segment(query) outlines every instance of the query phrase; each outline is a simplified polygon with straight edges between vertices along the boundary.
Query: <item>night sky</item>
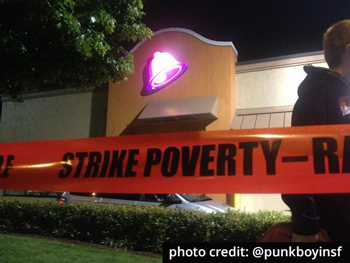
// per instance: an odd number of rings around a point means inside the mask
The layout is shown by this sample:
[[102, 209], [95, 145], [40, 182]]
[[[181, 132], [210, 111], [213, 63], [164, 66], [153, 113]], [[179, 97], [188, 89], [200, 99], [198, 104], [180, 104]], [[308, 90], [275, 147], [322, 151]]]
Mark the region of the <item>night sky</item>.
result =
[[350, 0], [225, 0], [144, 0], [144, 10], [146, 15], [143, 21], [154, 31], [170, 27], [180, 27], [190, 29], [209, 39], [220, 41], [232, 41], [239, 53], [238, 62], [246, 61], [322, 50], [322, 35], [330, 25], [337, 21], [350, 18]]

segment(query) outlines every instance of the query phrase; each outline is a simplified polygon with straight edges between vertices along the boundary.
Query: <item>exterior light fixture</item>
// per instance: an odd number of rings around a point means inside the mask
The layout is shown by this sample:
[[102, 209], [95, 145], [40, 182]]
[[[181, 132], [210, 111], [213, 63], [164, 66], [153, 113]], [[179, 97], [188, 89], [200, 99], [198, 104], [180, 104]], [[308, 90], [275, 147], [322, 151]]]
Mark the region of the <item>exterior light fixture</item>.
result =
[[179, 62], [170, 54], [166, 52], [160, 53], [162, 52], [156, 52], [151, 62], [149, 67], [149, 71], [150, 79], [147, 85], [147, 90], [152, 91], [162, 88], [169, 84], [182, 75], [187, 68], [187, 64], [184, 62]]

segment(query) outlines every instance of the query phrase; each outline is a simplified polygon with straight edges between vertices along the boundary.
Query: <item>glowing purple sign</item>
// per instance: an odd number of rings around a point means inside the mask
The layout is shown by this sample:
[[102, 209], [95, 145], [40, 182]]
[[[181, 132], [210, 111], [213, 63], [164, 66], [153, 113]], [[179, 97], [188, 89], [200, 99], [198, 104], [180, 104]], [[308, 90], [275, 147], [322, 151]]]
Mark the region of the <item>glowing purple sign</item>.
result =
[[149, 90], [154, 90], [162, 88], [169, 84], [177, 78], [182, 74], [183, 74], [187, 67], [187, 64], [183, 62], [179, 62], [170, 54], [165, 52], [161, 53], [162, 52], [156, 52], [150, 64], [149, 71], [151, 77], [148, 83], [147, 88]]

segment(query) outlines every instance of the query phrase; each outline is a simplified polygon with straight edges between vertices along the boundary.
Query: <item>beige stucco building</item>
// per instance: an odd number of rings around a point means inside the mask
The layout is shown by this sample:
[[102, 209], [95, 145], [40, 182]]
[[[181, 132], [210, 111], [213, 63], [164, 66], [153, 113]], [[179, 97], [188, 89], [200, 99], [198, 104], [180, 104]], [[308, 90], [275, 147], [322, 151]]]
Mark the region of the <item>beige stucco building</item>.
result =
[[[171, 28], [156, 32], [153, 38], [136, 46], [132, 51], [135, 59], [135, 73], [128, 77], [128, 81], [117, 84], [110, 84], [109, 95], [107, 125], [107, 136], [115, 136], [131, 134], [224, 130], [233, 129], [249, 129], [275, 127], [290, 127], [292, 106], [297, 98], [297, 87], [306, 75], [302, 69], [304, 65], [326, 66], [321, 51], [310, 54], [304, 54], [236, 64], [238, 53], [232, 42], [221, 42], [210, 40], [189, 30], [177, 28]], [[173, 53], [178, 61], [186, 61], [188, 68], [185, 74], [167, 87], [149, 96], [143, 96], [141, 91], [145, 84], [147, 67], [146, 63], [156, 51]], [[268, 210], [287, 210], [278, 194], [233, 194], [211, 195], [215, 199], [229, 203], [237, 208], [249, 211]], [[196, 113], [191, 105], [202, 106], [208, 103], [207, 107], [203, 107], [201, 114]], [[214, 119], [204, 114], [213, 111], [217, 107]], [[210, 104], [210, 97], [216, 98], [215, 103]], [[166, 111], [171, 108], [172, 113]]]

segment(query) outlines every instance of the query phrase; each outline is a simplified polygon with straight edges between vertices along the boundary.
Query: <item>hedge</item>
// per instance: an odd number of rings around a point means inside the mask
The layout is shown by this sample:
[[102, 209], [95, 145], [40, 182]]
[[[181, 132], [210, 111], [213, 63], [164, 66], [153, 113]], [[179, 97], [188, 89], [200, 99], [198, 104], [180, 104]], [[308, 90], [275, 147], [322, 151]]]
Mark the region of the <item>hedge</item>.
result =
[[178, 210], [159, 207], [98, 205], [91, 204], [79, 205], [60, 205], [56, 203], [33, 203], [14, 201], [0, 201], [0, 231], [5, 232], [40, 235], [58, 238], [70, 239], [106, 245], [117, 248], [124, 248], [130, 250], [144, 251], [157, 253], [161, 253], [163, 242], [254, 242], [270, 227], [278, 222], [289, 221], [290, 217], [277, 212], [262, 212], [256, 213], [236, 212], [209, 214], [193, 211]]

